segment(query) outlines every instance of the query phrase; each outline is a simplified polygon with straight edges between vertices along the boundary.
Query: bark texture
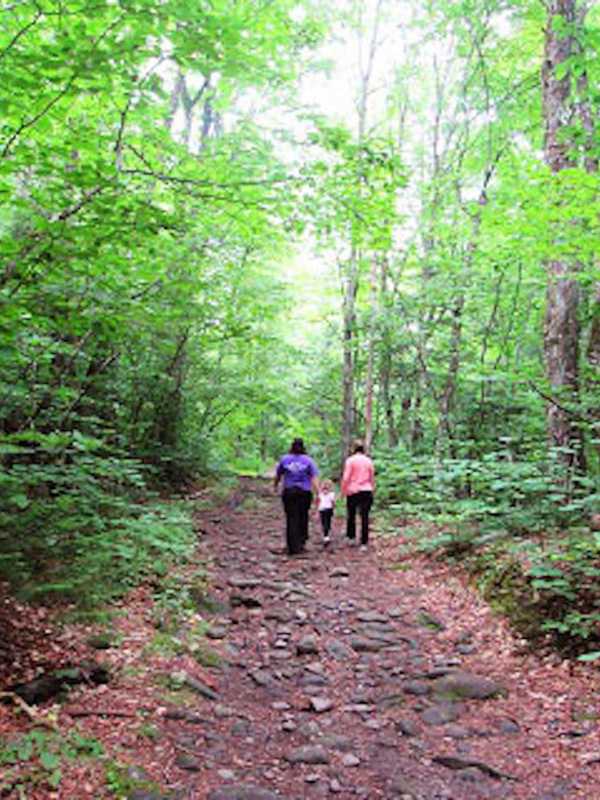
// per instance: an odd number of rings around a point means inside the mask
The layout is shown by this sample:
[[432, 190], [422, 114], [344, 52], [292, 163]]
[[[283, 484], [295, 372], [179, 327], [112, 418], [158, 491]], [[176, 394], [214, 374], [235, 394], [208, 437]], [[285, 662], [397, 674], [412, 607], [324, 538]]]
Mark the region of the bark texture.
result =
[[[547, 407], [547, 427], [550, 444], [564, 449], [561, 456], [566, 467], [584, 468], [582, 434], [572, 408], [578, 402], [580, 333], [578, 316], [580, 297], [579, 285], [574, 275], [578, 265], [564, 260], [551, 260], [547, 265], [548, 276], [544, 333], [544, 352], [546, 372], [550, 386], [552, 398]], [[542, 74], [543, 108], [545, 127], [545, 159], [552, 172], [557, 173], [574, 165], [574, 158], [568, 132], [575, 110], [574, 99], [571, 95], [572, 79], [570, 69], [564, 67], [575, 51], [576, 43], [573, 33], [576, 16], [576, 0], [549, 0]]]

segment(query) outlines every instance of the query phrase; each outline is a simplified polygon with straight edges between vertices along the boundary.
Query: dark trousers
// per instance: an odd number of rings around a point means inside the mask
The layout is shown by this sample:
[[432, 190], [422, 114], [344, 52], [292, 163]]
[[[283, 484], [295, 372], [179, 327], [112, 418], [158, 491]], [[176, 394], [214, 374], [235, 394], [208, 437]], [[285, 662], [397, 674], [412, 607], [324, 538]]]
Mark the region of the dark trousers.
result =
[[312, 492], [299, 489], [285, 489], [282, 494], [282, 500], [286, 516], [286, 538], [287, 550], [290, 555], [299, 553], [303, 551], [308, 535], [309, 511], [312, 500]]
[[369, 515], [373, 500], [373, 491], [361, 491], [354, 494], [347, 496], [347, 517], [346, 534], [349, 539], [354, 540], [356, 537], [356, 517], [357, 509], [360, 513], [361, 519], [361, 544], [367, 545], [369, 536]]
[[333, 514], [333, 509], [324, 509], [319, 511], [320, 518], [322, 529], [323, 534], [325, 537], [329, 537], [331, 526]]

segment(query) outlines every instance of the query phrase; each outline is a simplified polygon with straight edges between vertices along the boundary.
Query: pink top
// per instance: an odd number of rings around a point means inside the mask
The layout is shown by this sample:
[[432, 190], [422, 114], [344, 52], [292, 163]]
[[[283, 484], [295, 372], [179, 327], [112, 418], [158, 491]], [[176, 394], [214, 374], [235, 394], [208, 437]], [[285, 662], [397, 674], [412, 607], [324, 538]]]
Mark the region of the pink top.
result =
[[341, 486], [342, 493], [347, 496], [362, 491], [374, 491], [374, 468], [372, 460], [363, 453], [358, 452], [347, 459], [345, 463], [343, 476]]

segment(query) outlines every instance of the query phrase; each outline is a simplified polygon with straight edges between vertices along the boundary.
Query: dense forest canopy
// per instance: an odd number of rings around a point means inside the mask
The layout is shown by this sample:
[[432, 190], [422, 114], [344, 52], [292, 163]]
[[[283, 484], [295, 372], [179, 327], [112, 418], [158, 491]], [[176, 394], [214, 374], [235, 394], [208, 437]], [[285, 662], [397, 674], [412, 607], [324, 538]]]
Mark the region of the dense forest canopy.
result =
[[539, 588], [569, 599], [571, 616], [553, 621], [585, 639], [593, 635], [600, 617], [589, 605], [600, 543], [592, 525], [600, 507], [600, 376], [599, 159], [600, 11], [582, 0], [461, 0], [454, 2], [343, 0], [331, 6], [293, 0], [99, 0], [93, 3], [36, 0], [1, 5], [0, 66], [2, 91], [1, 170], [0, 361], [2, 367], [0, 569], [31, 594], [78, 593], [82, 585], [98, 585], [90, 602], [113, 591], [97, 580], [111, 566], [117, 586], [184, 551], [189, 530], [184, 509], [149, 500], [151, 490], [186, 484], [204, 473], [265, 470], [296, 434], [304, 435], [325, 471], [335, 476], [354, 436], [364, 436], [379, 465], [378, 498], [397, 514], [436, 521], [447, 546], [481, 541], [526, 552]]

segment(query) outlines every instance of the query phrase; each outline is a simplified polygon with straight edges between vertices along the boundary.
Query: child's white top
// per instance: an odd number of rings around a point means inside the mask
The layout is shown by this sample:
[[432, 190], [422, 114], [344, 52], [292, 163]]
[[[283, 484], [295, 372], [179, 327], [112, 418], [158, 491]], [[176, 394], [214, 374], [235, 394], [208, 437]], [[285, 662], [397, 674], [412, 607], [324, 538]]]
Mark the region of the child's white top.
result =
[[333, 508], [335, 503], [335, 494], [332, 490], [331, 492], [319, 492], [318, 499], [318, 510], [328, 510]]

